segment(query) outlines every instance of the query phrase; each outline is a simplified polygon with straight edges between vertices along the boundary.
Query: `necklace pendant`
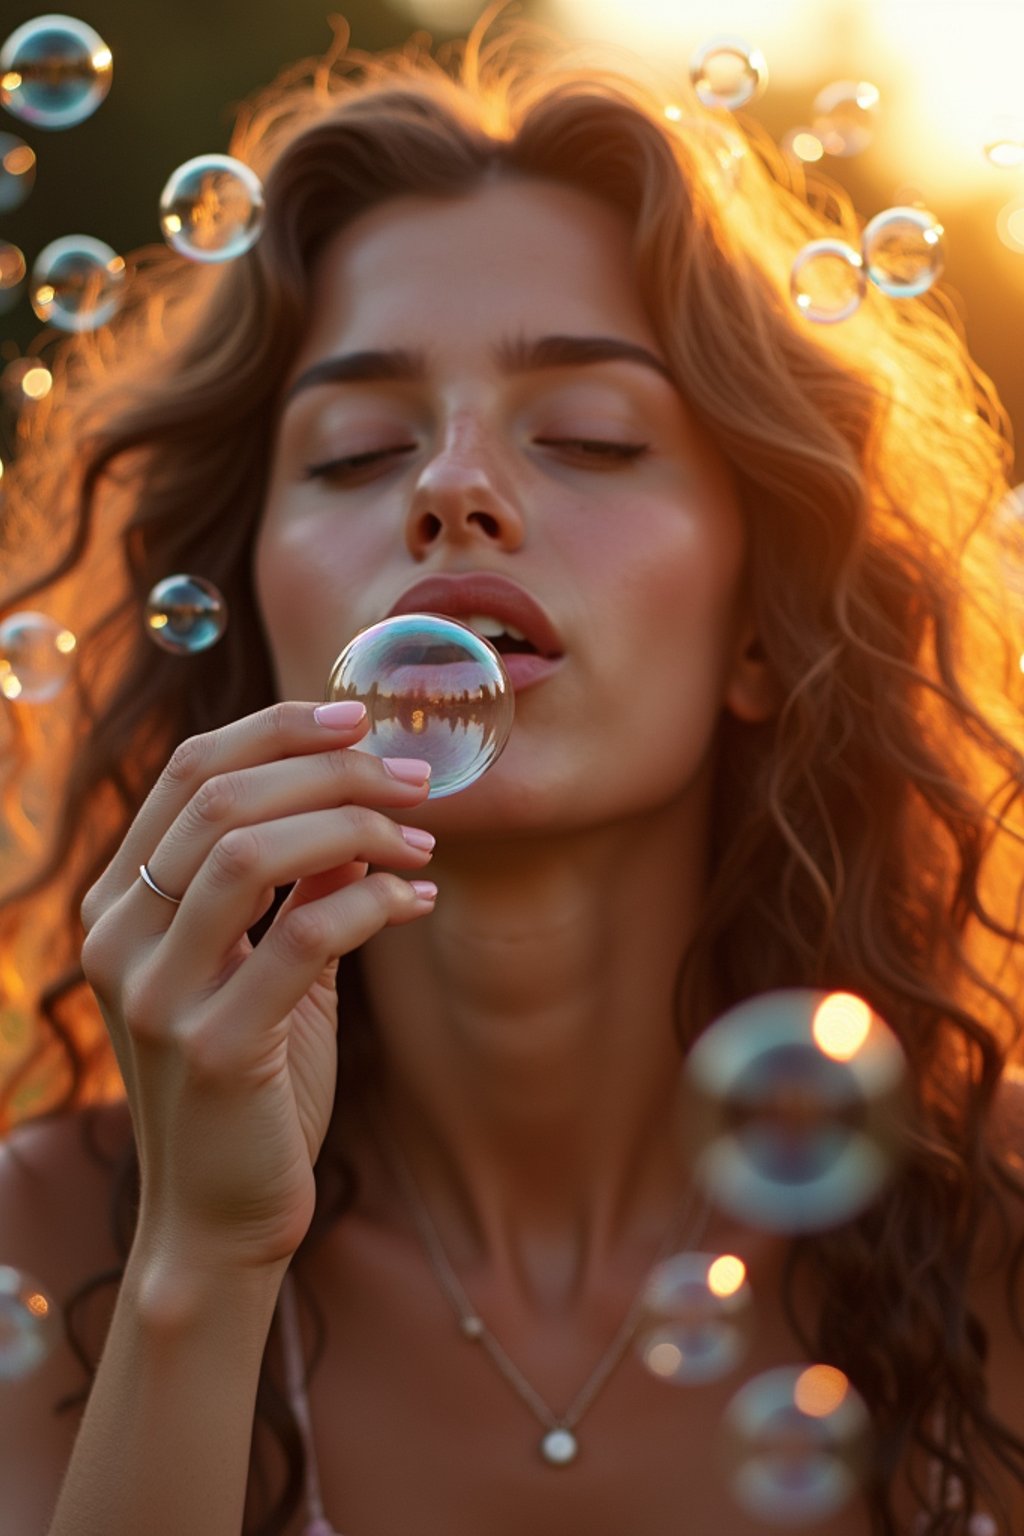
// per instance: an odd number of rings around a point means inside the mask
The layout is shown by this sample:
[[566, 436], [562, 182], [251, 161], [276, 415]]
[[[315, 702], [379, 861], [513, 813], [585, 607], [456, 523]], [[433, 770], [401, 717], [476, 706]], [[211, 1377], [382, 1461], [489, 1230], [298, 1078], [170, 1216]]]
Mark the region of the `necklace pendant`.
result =
[[552, 1466], [564, 1466], [570, 1464], [576, 1458], [579, 1449], [577, 1439], [568, 1428], [558, 1428], [548, 1432], [541, 1440], [540, 1449], [543, 1459]]

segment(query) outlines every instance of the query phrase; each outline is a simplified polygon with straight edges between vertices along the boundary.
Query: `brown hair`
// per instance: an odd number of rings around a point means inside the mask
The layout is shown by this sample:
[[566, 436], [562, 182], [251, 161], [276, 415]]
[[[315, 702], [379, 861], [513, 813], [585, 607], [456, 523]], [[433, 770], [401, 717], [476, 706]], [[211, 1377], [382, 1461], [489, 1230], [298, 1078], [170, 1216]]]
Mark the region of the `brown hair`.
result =
[[[961, 1509], [941, 1515], [918, 1488], [929, 1530], [962, 1531], [978, 1497], [995, 1501], [993, 1466], [1024, 1478], [1024, 1447], [985, 1406], [983, 1330], [964, 1300], [983, 1216], [1023, 1194], [988, 1130], [994, 1095], [1021, 1026], [1014, 999], [1022, 968], [1019, 675], [1002, 574], [1008, 546], [996, 513], [1008, 486], [1009, 430], [991, 387], [972, 364], [942, 290], [899, 302], [870, 287], [858, 312], [840, 326], [815, 327], [793, 308], [787, 288], [793, 256], [813, 237], [860, 238], [856, 213], [827, 182], [805, 185], [753, 128], [726, 130], [694, 104], [668, 118], [658, 83], [569, 56], [563, 42], [523, 23], [493, 31], [486, 16], [463, 46], [432, 55], [423, 37], [386, 56], [348, 51], [343, 33], [327, 59], [297, 66], [242, 114], [231, 150], [266, 180], [267, 227], [251, 254], [213, 271], [152, 251], [135, 257], [130, 301], [112, 326], [63, 347], [52, 395], [25, 415], [18, 463], [7, 485], [7, 611], [42, 603], [79, 633], [79, 659], [56, 746], [30, 707], [13, 712], [5, 794], [12, 821], [40, 841], [28, 789], [48, 788], [58, 813], [2, 910], [3, 980], [8, 1006], [37, 1021], [7, 1079], [6, 1121], [120, 1095], [110, 1044], [77, 964], [80, 904], [176, 743], [271, 702], [274, 689], [249, 569], [280, 385], [302, 334], [311, 265], [326, 236], [366, 209], [402, 193], [457, 197], [494, 175], [534, 176], [584, 189], [623, 212], [634, 232], [636, 278], [681, 393], [734, 469], [748, 529], [750, 595], [784, 704], [765, 726], [723, 719], [712, 873], [702, 921], [680, 980], [680, 1046], [733, 1002], [782, 985], [857, 991], [892, 1025], [910, 1060], [918, 1115], [913, 1151], [886, 1197], [855, 1223], [793, 1244], [787, 1296], [806, 1269], [823, 1300], [815, 1325], [793, 1314], [810, 1352], [846, 1371], [871, 1406], [880, 1457], [868, 1494], [877, 1532], [895, 1532], [892, 1487], [925, 1447], [964, 1483]], [[154, 650], [139, 613], [155, 581], [182, 569], [205, 575], [225, 593], [232, 622], [218, 647], [183, 661]], [[293, 1417], [265, 1363], [256, 1410], [286, 1450], [287, 1477], [275, 1497], [261, 1482], [255, 1439], [247, 1532], [283, 1532], [301, 1497], [302, 1451]], [[351, 1178], [329, 1135], [317, 1168], [318, 1202], [307, 1251], [351, 1201]], [[356, 1098], [374, 1064], [372, 1023], [347, 1033], [353, 1068], [338, 1075]], [[137, 1172], [130, 1154], [116, 1181], [121, 1243], [127, 1253]]]

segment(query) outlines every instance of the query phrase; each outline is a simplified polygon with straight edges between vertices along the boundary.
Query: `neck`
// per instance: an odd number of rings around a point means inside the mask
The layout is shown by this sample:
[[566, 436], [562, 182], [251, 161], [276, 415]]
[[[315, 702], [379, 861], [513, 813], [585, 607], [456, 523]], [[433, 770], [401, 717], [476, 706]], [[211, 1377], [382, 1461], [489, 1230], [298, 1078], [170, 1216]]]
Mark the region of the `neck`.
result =
[[364, 949], [367, 988], [385, 1059], [383, 1111], [456, 1268], [486, 1263], [540, 1299], [568, 1301], [589, 1271], [626, 1247], [638, 1254], [658, 1246], [686, 1188], [677, 1150], [680, 1064], [675, 997], [679, 971], [696, 920], [704, 882], [706, 820], [688, 803], [596, 832], [439, 850], [432, 871], [442, 895], [429, 922], [386, 930]]

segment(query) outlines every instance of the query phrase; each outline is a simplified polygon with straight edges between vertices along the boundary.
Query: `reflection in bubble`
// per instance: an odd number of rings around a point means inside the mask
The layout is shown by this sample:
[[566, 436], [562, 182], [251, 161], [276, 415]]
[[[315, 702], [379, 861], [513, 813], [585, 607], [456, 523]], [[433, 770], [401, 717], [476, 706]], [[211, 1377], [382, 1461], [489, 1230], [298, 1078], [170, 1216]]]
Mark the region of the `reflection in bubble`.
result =
[[196, 654], [209, 648], [221, 638], [226, 630], [228, 617], [226, 601], [214, 584], [201, 577], [185, 574], [174, 574], [157, 583], [149, 593], [146, 609], [146, 628], [150, 638], [164, 650], [177, 655]]
[[250, 167], [224, 154], [206, 154], [187, 161], [173, 172], [161, 194], [159, 208], [161, 230], [168, 245], [191, 260], [206, 263], [226, 262], [237, 258], [252, 248], [262, 231], [265, 208], [263, 185]]
[[772, 1369], [747, 1382], [731, 1400], [723, 1422], [723, 1452], [731, 1493], [748, 1514], [769, 1524], [791, 1525], [832, 1517], [849, 1501], [867, 1473], [871, 1452], [870, 1419], [863, 1401], [842, 1372], [825, 1364]]
[[766, 88], [768, 76], [767, 65], [761, 50], [735, 38], [716, 38], [696, 50], [690, 61], [690, 79], [698, 98], [705, 107], [731, 110], [738, 110], [753, 101]]
[[41, 1286], [29, 1276], [8, 1265], [0, 1264], [0, 1381], [13, 1381], [23, 1379], [37, 1369], [54, 1348], [59, 1338], [59, 1316], [57, 1307]]
[[65, 331], [80, 332], [97, 328], [110, 320], [120, 306], [125, 282], [125, 261], [103, 242], [88, 236], [74, 235], [54, 240], [42, 250], [33, 265], [30, 296], [33, 309], [39, 319]]
[[919, 296], [928, 290], [940, 276], [944, 268], [943, 227], [927, 209], [899, 206], [882, 211], [868, 223], [862, 234], [862, 252], [868, 278], [887, 295], [899, 298]]
[[26, 704], [46, 703], [56, 697], [67, 683], [72, 673], [77, 641], [71, 631], [45, 614], [29, 611], [10, 614], [0, 625], [0, 692], [8, 700]]
[[851, 317], [859, 307], [866, 292], [867, 283], [860, 254], [839, 240], [821, 239], [808, 243], [798, 254], [791, 269], [790, 290], [794, 304], [807, 319], [819, 323], [836, 323]]
[[92, 115], [108, 94], [112, 78], [112, 59], [110, 50], [91, 26], [65, 15], [47, 15], [26, 22], [9, 36], [0, 51], [0, 102], [13, 116], [38, 128], [56, 130], [74, 127]]
[[880, 95], [877, 87], [866, 81], [841, 80], [830, 83], [819, 92], [813, 104], [813, 128], [826, 153], [835, 157], [850, 157], [863, 152], [872, 143], [879, 111]]
[[707, 1029], [687, 1055], [685, 1079], [695, 1176], [711, 1200], [740, 1220], [766, 1230], [789, 1232], [823, 1230], [851, 1219], [878, 1197], [893, 1168], [906, 1120], [904, 1055], [892, 1032], [860, 999], [848, 994], [792, 989], [762, 994], [729, 1011]]
[[0, 213], [11, 212], [25, 202], [35, 182], [36, 166], [36, 156], [32, 148], [19, 138], [7, 133], [0, 133]]
[[358, 699], [367, 707], [371, 731], [358, 745], [378, 756], [412, 756], [431, 762], [430, 796], [437, 799], [470, 786], [495, 761], [508, 740], [514, 717], [514, 694], [499, 652], [473, 629], [450, 618], [428, 614], [404, 614], [384, 621], [360, 632], [338, 656], [331, 671], [326, 692], [327, 700]]
[[644, 1294], [642, 1311], [635, 1344], [647, 1369], [660, 1379], [683, 1385], [703, 1383], [724, 1376], [738, 1364], [749, 1345], [751, 1324], [751, 1294], [743, 1261], [734, 1255], [685, 1252], [670, 1257], [653, 1269]]

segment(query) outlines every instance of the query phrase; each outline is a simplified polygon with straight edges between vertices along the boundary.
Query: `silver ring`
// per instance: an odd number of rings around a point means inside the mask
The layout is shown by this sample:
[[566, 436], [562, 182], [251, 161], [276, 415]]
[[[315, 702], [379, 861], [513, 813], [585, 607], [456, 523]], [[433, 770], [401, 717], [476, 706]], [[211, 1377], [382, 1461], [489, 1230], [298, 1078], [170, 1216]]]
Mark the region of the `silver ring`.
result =
[[161, 888], [155, 881], [148, 870], [147, 865], [144, 863], [139, 866], [139, 873], [143, 881], [154, 893], [175, 905], [180, 904], [181, 898], [175, 898]]

